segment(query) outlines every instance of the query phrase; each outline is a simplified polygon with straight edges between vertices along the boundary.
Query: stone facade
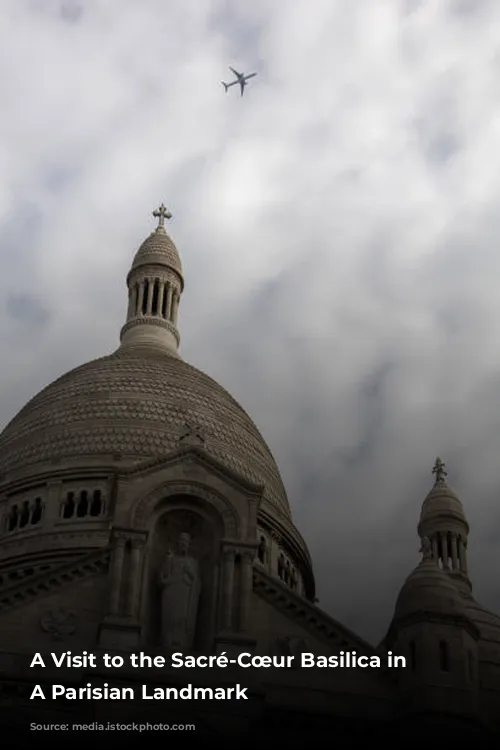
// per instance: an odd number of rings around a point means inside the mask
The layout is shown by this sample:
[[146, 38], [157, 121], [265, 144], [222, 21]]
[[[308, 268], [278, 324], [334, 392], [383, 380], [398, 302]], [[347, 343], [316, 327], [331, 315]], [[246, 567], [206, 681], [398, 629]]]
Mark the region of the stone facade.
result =
[[[445, 483], [444, 465], [438, 459], [435, 484], [423, 505], [419, 528], [424, 553], [422, 561], [403, 586], [386, 639], [377, 647], [371, 646], [316, 606], [313, 570], [308, 550], [292, 519], [285, 490], [272, 455], [251, 419], [222, 387], [180, 359], [176, 313], [184, 284], [179, 256], [163, 225], [168, 212], [158, 209], [159, 226], [138, 250], [128, 277], [129, 307], [117, 352], [79, 367], [51, 384], [25, 406], [0, 435], [0, 707], [4, 723], [16, 731], [29, 722], [82, 713], [88, 721], [112, 721], [119, 709], [91, 701], [83, 708], [30, 700], [31, 690], [42, 674], [29, 666], [32, 654], [67, 651], [167, 653], [170, 649], [199, 654], [235, 653], [298, 657], [304, 652], [327, 656], [350, 652], [387, 661], [388, 649], [407, 658], [406, 669], [247, 669], [244, 676], [205, 669], [200, 685], [245, 682], [253, 699], [226, 706], [201, 704], [150, 709], [141, 701], [127, 706], [127, 720], [195, 722], [206, 737], [225, 731], [257, 739], [264, 730], [269, 738], [295, 737], [299, 727], [334, 732], [335, 739], [352, 738], [361, 730], [404, 737], [417, 722], [433, 733], [446, 719], [461, 732], [490, 732], [500, 727], [500, 618], [484, 610], [473, 598], [467, 568], [468, 525], [460, 501]], [[152, 680], [140, 670], [121, 670], [116, 676], [94, 670], [92, 679], [134, 684]], [[155, 684], [178, 685], [178, 670], [164, 669], [154, 675]], [[85, 684], [89, 672], [68, 669], [64, 684]], [[62, 678], [47, 668], [42, 678]]]

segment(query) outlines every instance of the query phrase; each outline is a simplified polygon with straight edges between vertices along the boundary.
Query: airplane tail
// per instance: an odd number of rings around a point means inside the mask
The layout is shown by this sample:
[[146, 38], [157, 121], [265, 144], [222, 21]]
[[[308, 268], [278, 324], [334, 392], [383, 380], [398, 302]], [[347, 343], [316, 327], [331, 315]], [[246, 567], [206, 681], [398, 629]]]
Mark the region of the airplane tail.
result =
[[226, 84], [226, 83], [222, 81], [221, 83], [224, 87], [227, 94], [228, 88], [228, 84]]

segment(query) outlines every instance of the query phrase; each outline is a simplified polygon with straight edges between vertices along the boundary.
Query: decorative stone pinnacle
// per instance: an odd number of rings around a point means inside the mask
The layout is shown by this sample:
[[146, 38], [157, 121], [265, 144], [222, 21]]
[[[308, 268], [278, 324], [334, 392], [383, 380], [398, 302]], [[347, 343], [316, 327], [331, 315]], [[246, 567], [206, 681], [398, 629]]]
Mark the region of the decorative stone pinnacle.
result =
[[172, 218], [172, 215], [164, 205], [163, 202], [159, 208], [152, 213], [153, 217], [158, 219], [158, 225], [157, 230], [164, 230], [164, 226], [165, 218], [168, 219]]
[[447, 473], [445, 469], [445, 465], [442, 460], [438, 457], [435, 462], [432, 472], [436, 476], [435, 483], [438, 484], [444, 484]]

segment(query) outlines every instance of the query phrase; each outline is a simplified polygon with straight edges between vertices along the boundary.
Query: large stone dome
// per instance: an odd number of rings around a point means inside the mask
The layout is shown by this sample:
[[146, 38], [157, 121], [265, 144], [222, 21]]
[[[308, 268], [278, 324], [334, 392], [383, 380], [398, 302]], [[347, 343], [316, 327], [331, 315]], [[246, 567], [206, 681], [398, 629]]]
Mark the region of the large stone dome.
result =
[[226, 390], [205, 374], [170, 353], [151, 347], [122, 347], [113, 354], [90, 362], [67, 373], [46, 387], [21, 410], [0, 435], [0, 473], [21, 469], [28, 474], [30, 465], [36, 473], [36, 464], [53, 461], [84, 460], [90, 457], [120, 456], [122, 461], [136, 463], [151, 458], [161, 458], [178, 447], [179, 436], [186, 422], [191, 422], [203, 431], [207, 452], [250, 481], [265, 484], [265, 499], [279, 513], [291, 518], [285, 490], [277, 467], [268, 447], [251, 419]]

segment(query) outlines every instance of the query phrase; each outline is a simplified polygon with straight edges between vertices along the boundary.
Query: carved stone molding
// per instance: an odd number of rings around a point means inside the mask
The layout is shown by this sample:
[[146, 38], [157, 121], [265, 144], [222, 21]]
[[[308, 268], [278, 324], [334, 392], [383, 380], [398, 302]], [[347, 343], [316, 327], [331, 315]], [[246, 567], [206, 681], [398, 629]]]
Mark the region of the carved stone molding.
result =
[[103, 546], [109, 542], [109, 530], [102, 527], [97, 529], [67, 532], [63, 531], [50, 532], [46, 533], [27, 532], [23, 535], [24, 529], [10, 537], [3, 539], [0, 549], [0, 559], [9, 558], [15, 554], [31, 554], [42, 550], [68, 548], [80, 548], [95, 546], [100, 542]]
[[143, 549], [147, 541], [145, 537], [141, 537], [143, 538], [132, 538], [131, 543], [132, 549]]
[[252, 564], [254, 562], [256, 555], [255, 550], [243, 549], [240, 552], [241, 557], [244, 562], [248, 564]]
[[43, 631], [51, 635], [53, 640], [59, 641], [63, 641], [69, 636], [74, 635], [77, 629], [77, 618], [76, 613], [65, 608], [61, 607], [56, 609], [46, 610], [40, 619], [40, 626]]
[[149, 459], [136, 466], [127, 468], [123, 472], [123, 476], [133, 477], [162, 468], [179, 465], [189, 460], [196, 463], [208, 473], [220, 479], [239, 491], [243, 491], [249, 499], [254, 499], [257, 503], [261, 502], [265, 489], [263, 484], [256, 484], [225, 463], [208, 452], [203, 445], [185, 445], [160, 458]]
[[[334, 647], [346, 650], [354, 650], [359, 654], [370, 656], [381, 656], [380, 652], [369, 644], [364, 642], [353, 633], [348, 631], [322, 611], [306, 600], [291, 591], [280, 582], [258, 568], [254, 568], [253, 575], [253, 586], [256, 593], [280, 610], [286, 610], [287, 616], [311, 632], [318, 638]], [[392, 679], [395, 671], [384, 667], [379, 671]]]
[[255, 559], [258, 547], [258, 542], [243, 542], [239, 540], [222, 540], [221, 544], [223, 556], [229, 554], [253, 561]]
[[139, 532], [133, 529], [126, 529], [114, 527], [111, 532], [111, 536], [112, 540], [116, 546], [123, 546], [127, 543], [130, 542], [133, 547], [140, 548], [146, 543], [148, 535], [147, 532]]
[[108, 569], [109, 561], [109, 548], [94, 552], [62, 565], [54, 567], [37, 576], [33, 576], [5, 589], [0, 600], [0, 612], [24, 605], [28, 602], [68, 585], [85, 578], [102, 574]]
[[141, 317], [135, 317], [125, 323], [121, 331], [122, 335], [132, 328], [138, 325], [152, 325], [166, 329], [175, 337], [178, 346], [180, 342], [180, 335], [175, 326], [171, 322], [161, 318], [146, 315]]
[[132, 509], [131, 525], [137, 529], [144, 528], [151, 517], [162, 501], [168, 501], [169, 497], [182, 495], [195, 497], [204, 500], [219, 512], [224, 522], [226, 536], [237, 537], [239, 529], [239, 523], [237, 515], [231, 503], [221, 494], [201, 483], [178, 480], [161, 485], [140, 500]]
[[306, 642], [303, 638], [285, 635], [283, 636], [279, 636], [276, 640], [277, 649], [280, 655], [295, 657], [292, 663], [292, 668], [298, 668], [300, 663], [300, 658], [301, 654], [307, 651], [307, 646]]

